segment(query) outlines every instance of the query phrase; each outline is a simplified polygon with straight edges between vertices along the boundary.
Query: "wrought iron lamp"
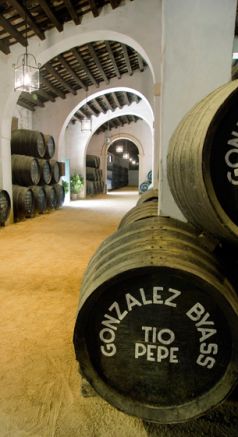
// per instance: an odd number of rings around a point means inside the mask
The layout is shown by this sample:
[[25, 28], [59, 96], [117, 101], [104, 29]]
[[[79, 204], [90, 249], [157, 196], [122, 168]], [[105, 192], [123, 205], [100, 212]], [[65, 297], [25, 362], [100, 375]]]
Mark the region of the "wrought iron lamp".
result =
[[14, 91], [24, 91], [30, 93], [40, 88], [40, 75], [39, 71], [40, 65], [39, 63], [37, 64], [35, 56], [32, 54], [28, 53], [27, 25], [27, 16], [25, 19], [25, 30], [26, 48], [25, 53], [20, 55], [17, 60], [17, 64], [13, 64], [15, 76], [14, 85]]

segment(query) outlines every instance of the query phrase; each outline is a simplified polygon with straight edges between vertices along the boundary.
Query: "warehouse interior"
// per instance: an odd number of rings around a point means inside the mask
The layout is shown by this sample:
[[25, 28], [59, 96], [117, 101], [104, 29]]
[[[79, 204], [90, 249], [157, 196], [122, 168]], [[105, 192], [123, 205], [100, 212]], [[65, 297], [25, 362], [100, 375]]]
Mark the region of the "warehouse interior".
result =
[[[176, 145], [175, 130], [185, 115], [197, 104], [221, 87], [227, 100], [234, 95], [235, 102], [237, 85], [238, 19], [237, 1], [165, 0], [51, 0], [0, 1], [0, 87], [1, 103], [0, 126], [0, 189], [11, 204], [6, 220], [1, 221], [0, 234], [1, 245], [0, 282], [1, 305], [0, 404], [0, 437], [7, 437], [135, 437], [195, 436], [236, 437], [238, 428], [237, 409], [237, 337], [235, 333], [232, 355], [234, 362], [224, 399], [220, 399], [216, 389], [209, 394], [207, 411], [202, 400], [196, 404], [200, 415], [193, 411], [177, 417], [174, 411], [168, 421], [170, 407], [159, 409], [158, 420], [135, 407], [121, 406], [108, 396], [98, 394], [80, 373], [74, 332], [80, 298], [80, 292], [90, 261], [107, 238], [116, 238], [117, 232], [125, 233], [124, 221], [128, 218], [128, 232], [142, 225], [131, 223], [149, 217], [153, 228], [157, 217], [168, 217], [186, 224], [194, 219], [187, 216], [180, 197], [174, 195], [173, 179], [178, 167], [183, 172], [183, 163], [174, 165], [174, 174], [168, 164], [168, 159]], [[22, 183], [14, 169], [14, 134], [32, 132], [36, 147], [40, 134], [49, 147], [41, 156], [30, 152], [25, 160], [32, 170], [23, 172], [24, 207], [30, 208], [32, 184], [40, 197], [44, 183], [47, 201], [59, 189], [59, 198], [43, 210], [22, 212], [16, 201], [19, 192], [15, 186]], [[39, 71], [39, 87], [30, 92], [19, 90], [14, 82], [17, 67], [21, 64], [25, 52]], [[229, 252], [231, 243], [233, 260], [226, 256], [233, 269], [237, 268], [235, 245], [238, 233], [232, 224], [231, 231], [224, 230], [221, 246]], [[79, 175], [83, 183], [74, 201], [70, 189], [73, 175]], [[140, 208], [139, 204], [143, 192], [153, 190], [153, 200]], [[214, 240], [203, 236], [207, 248], [218, 246], [219, 226]], [[232, 325], [237, 326], [238, 314], [237, 297], [228, 297], [236, 312], [236, 319]], [[55, 164], [59, 163], [53, 182], [46, 181]], [[195, 111], [194, 119], [195, 135], [199, 136], [199, 121]], [[235, 291], [238, 287], [228, 268], [228, 276]], [[191, 180], [195, 164], [191, 164], [187, 179]], [[210, 108], [218, 104], [212, 98], [207, 102]], [[228, 161], [236, 176], [236, 162]], [[128, 215], [131, 211], [139, 214], [139, 219]], [[84, 120], [90, 123], [90, 128], [83, 129]], [[62, 187], [65, 182], [69, 191], [63, 194]], [[193, 127], [189, 125], [184, 145]], [[132, 262], [127, 254], [125, 264]], [[43, 156], [47, 162], [43, 170]], [[128, 244], [133, 240], [129, 233]], [[227, 275], [225, 266], [221, 273]], [[106, 337], [105, 344], [111, 343]]]

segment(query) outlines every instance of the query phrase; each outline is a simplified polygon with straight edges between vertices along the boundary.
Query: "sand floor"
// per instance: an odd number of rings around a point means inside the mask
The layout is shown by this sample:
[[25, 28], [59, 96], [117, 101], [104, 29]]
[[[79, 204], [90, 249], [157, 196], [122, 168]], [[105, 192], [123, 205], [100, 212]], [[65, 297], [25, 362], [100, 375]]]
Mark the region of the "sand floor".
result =
[[0, 437], [136, 437], [177, 436], [238, 436], [237, 402], [232, 399], [209, 415], [188, 424], [162, 426], [145, 423], [116, 410], [99, 397], [84, 397], [81, 393], [81, 382], [73, 347], [72, 338], [79, 297], [80, 284], [89, 260], [101, 242], [115, 230], [120, 220], [127, 211], [134, 206], [138, 198], [137, 192], [120, 190], [116, 192], [86, 200], [75, 201], [57, 211], [20, 222], [0, 229], [1, 260], [0, 265], [0, 294], [1, 298], [0, 315]]

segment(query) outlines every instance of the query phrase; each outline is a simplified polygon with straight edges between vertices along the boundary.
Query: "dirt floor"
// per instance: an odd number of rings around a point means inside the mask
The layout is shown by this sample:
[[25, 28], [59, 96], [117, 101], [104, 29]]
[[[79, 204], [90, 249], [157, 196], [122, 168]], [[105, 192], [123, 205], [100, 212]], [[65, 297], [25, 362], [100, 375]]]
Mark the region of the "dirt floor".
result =
[[115, 230], [120, 220], [127, 211], [134, 206], [138, 198], [137, 192], [120, 190], [94, 199], [75, 201], [57, 211], [1, 228], [0, 233], [1, 260], [0, 265], [0, 294], [1, 298], [0, 315], [0, 437], [142, 437], [173, 436], [210, 436], [217, 437], [238, 435], [238, 410], [236, 401], [231, 399], [209, 415], [186, 424], [165, 426], [144, 423], [139, 419], [128, 416], [116, 410], [99, 397], [83, 397], [81, 391], [81, 382], [73, 347], [72, 338], [79, 297], [80, 284], [89, 260], [101, 242]]

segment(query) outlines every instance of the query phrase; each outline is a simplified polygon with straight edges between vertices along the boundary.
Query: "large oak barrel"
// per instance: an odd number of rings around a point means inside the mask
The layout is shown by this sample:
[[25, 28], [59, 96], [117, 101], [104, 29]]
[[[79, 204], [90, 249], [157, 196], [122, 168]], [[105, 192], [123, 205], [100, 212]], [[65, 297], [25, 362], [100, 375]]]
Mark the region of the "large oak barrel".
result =
[[238, 81], [236, 80], [216, 89], [191, 109], [179, 124], [170, 141], [168, 157], [168, 178], [172, 194], [176, 202], [186, 218], [197, 227], [202, 228], [221, 239], [228, 240], [233, 243], [238, 243], [238, 118], [238, 111], [237, 107], [238, 95]]
[[146, 202], [152, 202], [150, 201], [157, 202], [158, 202], [158, 189], [149, 189], [149, 190], [144, 192], [144, 193], [140, 195], [138, 202], [137, 200], [137, 205], [139, 205]]
[[100, 166], [100, 157], [99, 157], [95, 155], [93, 155], [87, 154], [86, 157], [86, 166], [88, 167], [99, 168]]
[[7, 191], [2, 189], [0, 189], [0, 226], [3, 226], [7, 220], [9, 216], [11, 208], [11, 202], [10, 197]]
[[45, 212], [47, 208], [46, 194], [44, 188], [41, 186], [32, 186], [30, 187], [33, 193], [35, 204], [35, 208], [38, 213], [41, 214]]
[[44, 158], [49, 159], [53, 157], [55, 152], [55, 143], [53, 135], [43, 134], [43, 136], [45, 144], [45, 151]]
[[155, 218], [158, 214], [158, 206], [157, 202], [145, 202], [138, 205], [131, 209], [124, 215], [119, 224], [118, 229], [119, 229], [131, 223], [144, 219], [155, 216]]
[[40, 180], [39, 182], [41, 185], [50, 184], [52, 177], [52, 173], [50, 164], [49, 160], [45, 159], [38, 159], [38, 161], [40, 168]]
[[53, 186], [51, 185], [44, 185], [44, 189], [46, 194], [46, 198], [47, 208], [49, 210], [55, 209], [57, 205], [57, 201], [56, 192]]
[[61, 207], [63, 205], [65, 197], [65, 191], [63, 185], [59, 184], [54, 184], [53, 187], [54, 191], [55, 189], [56, 201], [55, 208], [57, 209]]
[[89, 263], [83, 279], [80, 294], [80, 304], [74, 331], [74, 345], [82, 376], [88, 380], [98, 394], [114, 406], [127, 413], [151, 421], [162, 423], [173, 423], [185, 421], [205, 413], [224, 399], [236, 384], [238, 376], [238, 311], [237, 296], [230, 280], [223, 273], [220, 265], [214, 256], [208, 249], [210, 242], [206, 238], [200, 239], [198, 233], [189, 225], [169, 218], [153, 217], [129, 225], [114, 233], [102, 243]]
[[39, 164], [38, 159], [33, 157], [22, 155], [13, 154], [11, 158], [12, 164], [12, 180], [14, 184], [25, 186], [36, 185], [40, 182], [40, 168]]
[[17, 129], [12, 132], [11, 141], [11, 150], [12, 154], [20, 154], [37, 157], [43, 158], [46, 152], [46, 149], [44, 137], [42, 133], [34, 130], [22, 129]]
[[60, 169], [58, 161], [54, 160], [49, 160], [49, 162], [51, 170], [51, 183], [56, 184], [59, 182], [60, 178]]
[[29, 187], [25, 187], [16, 185], [13, 185], [13, 201], [14, 219], [16, 220], [26, 218], [30, 218], [34, 216], [35, 210], [35, 205], [34, 196], [32, 191]]

